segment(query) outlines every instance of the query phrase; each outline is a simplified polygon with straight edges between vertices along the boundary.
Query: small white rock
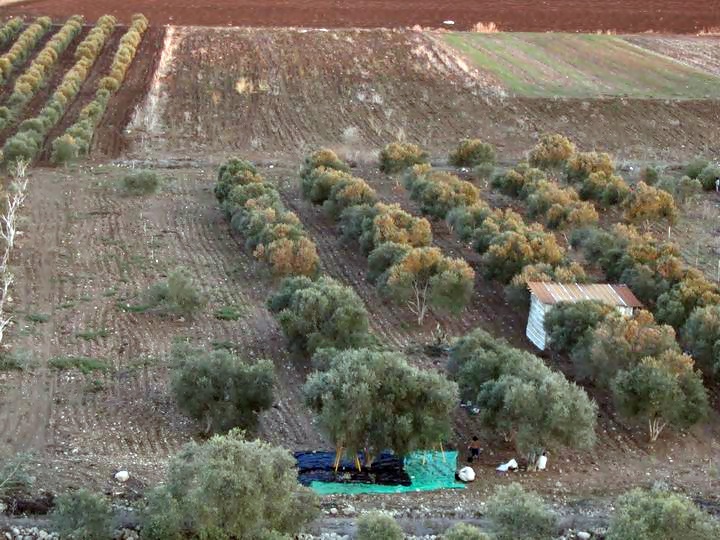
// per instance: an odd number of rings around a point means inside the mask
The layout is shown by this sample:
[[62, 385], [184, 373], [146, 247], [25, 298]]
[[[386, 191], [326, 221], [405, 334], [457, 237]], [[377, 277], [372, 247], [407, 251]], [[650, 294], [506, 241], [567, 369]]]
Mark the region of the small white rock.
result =
[[581, 540], [588, 540], [591, 538], [591, 534], [585, 531], [579, 531], [577, 534], [577, 538]]
[[130, 477], [130, 476], [129, 472], [125, 470], [120, 470], [122, 471], [117, 472], [114, 477], [116, 481], [122, 482], [126, 482]]

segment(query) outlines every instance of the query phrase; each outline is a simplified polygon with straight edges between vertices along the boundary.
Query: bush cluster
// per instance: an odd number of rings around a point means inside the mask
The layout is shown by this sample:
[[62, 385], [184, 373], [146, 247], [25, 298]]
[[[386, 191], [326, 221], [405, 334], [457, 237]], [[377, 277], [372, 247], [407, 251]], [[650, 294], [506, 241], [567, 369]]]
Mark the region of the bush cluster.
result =
[[15, 69], [26, 61], [32, 52], [43, 37], [52, 28], [52, 20], [48, 17], [39, 17], [22, 32], [9, 50], [0, 57], [0, 86], [4, 86]]
[[657, 324], [649, 312], [639, 311], [633, 318], [626, 317], [596, 302], [582, 302], [573, 304], [559, 304], [548, 313], [545, 323], [552, 347], [560, 350], [569, 351], [579, 376], [589, 376], [597, 384], [610, 389], [618, 411], [624, 418], [644, 420], [648, 425], [651, 439], [655, 440], [666, 425], [684, 428], [692, 426], [704, 418], [708, 408], [708, 398], [699, 372], [695, 371], [693, 358], [681, 352], [672, 327]]
[[704, 190], [711, 191], [716, 189], [716, 180], [720, 179], [720, 166], [715, 164], [707, 164], [698, 175], [696, 179], [700, 182]]
[[[377, 203], [377, 196], [364, 180], [352, 177], [346, 172], [347, 168], [330, 150], [321, 150], [308, 157], [301, 171], [301, 190], [305, 198], [316, 204], [322, 204], [330, 216], [337, 220], [344, 239], [358, 241], [363, 252], [368, 254], [368, 278], [377, 285], [381, 292], [397, 301], [408, 305], [421, 325], [430, 306], [455, 312], [462, 310], [470, 300], [474, 284], [474, 271], [464, 260], [445, 257], [438, 249], [428, 247], [432, 241], [431, 227], [427, 220], [412, 216], [398, 206]], [[474, 186], [448, 174], [448, 190], [455, 190], [454, 200], [457, 204], [478, 200], [477, 191]], [[433, 172], [428, 165], [415, 165], [407, 174], [417, 179], [418, 189], [421, 182], [427, 185], [445, 182], [438, 179], [420, 179], [421, 171]], [[313, 170], [308, 170], [311, 163], [334, 163], [332, 169], [321, 165]], [[324, 156], [323, 161], [315, 156]], [[434, 203], [443, 204], [436, 199]]]
[[[148, 27], [148, 20], [143, 14], [134, 14], [129, 28], [122, 38], [106, 76], [99, 81], [94, 100], [90, 102], [80, 111], [78, 121], [67, 129], [65, 133], [64, 151], [65, 155], [83, 156], [89, 154], [96, 126], [100, 123], [111, 98], [114, 93], [118, 91], [124, 81], [127, 72], [136, 54], [142, 38]], [[93, 44], [89, 43], [77, 52], [81, 59], [91, 55], [95, 49]], [[56, 144], [53, 140], [53, 151], [55, 160], [60, 161], [61, 155], [56, 151]]]
[[445, 219], [449, 211], [458, 206], [470, 206], [479, 202], [480, 198], [477, 188], [468, 181], [464, 181], [451, 173], [433, 170], [431, 166], [427, 164], [413, 166], [405, 172], [403, 180], [404, 186], [410, 193], [411, 199], [419, 203], [422, 213], [441, 219]]
[[401, 172], [407, 168], [414, 165], [428, 163], [429, 161], [429, 155], [417, 145], [409, 143], [394, 142], [385, 146], [380, 152], [379, 156], [380, 166], [380, 170], [388, 174], [393, 174]]
[[319, 261], [315, 243], [309, 239], [297, 216], [285, 208], [275, 187], [264, 180], [251, 163], [240, 159], [232, 159], [220, 167], [215, 188], [215, 193], [231, 223], [231, 227], [244, 236], [246, 249], [251, 250], [255, 257], [269, 265], [274, 275], [279, 276], [304, 275], [313, 277], [318, 273]]
[[547, 226], [553, 229], [572, 228], [593, 225], [598, 222], [599, 217], [592, 204], [581, 201], [576, 191], [571, 187], [562, 187], [556, 182], [548, 178], [542, 170], [533, 168], [526, 164], [522, 164], [516, 168], [494, 178], [492, 184], [508, 195], [521, 198], [527, 202], [530, 217], [537, 218], [543, 218]]
[[657, 183], [658, 188], [665, 191], [671, 195], [676, 202], [682, 205], [687, 203], [699, 196], [702, 192], [704, 187], [700, 180], [691, 178], [688, 176], [684, 176], [678, 179], [668, 177]]
[[23, 23], [22, 19], [16, 17], [6, 22], [0, 29], [0, 47], [4, 47], [10, 43], [19, 33], [23, 27]]
[[630, 192], [623, 204], [625, 211], [624, 215], [627, 222], [636, 223], [654, 221], [664, 219], [671, 224], [677, 222], [678, 212], [673, 196], [666, 191], [648, 185], [641, 181]]
[[594, 444], [597, 406], [580, 387], [566, 379], [561, 373], [552, 371], [539, 357], [512, 347], [504, 341], [495, 339], [483, 330], [478, 329], [456, 341], [451, 348], [449, 370], [459, 384], [462, 399], [469, 400], [479, 407], [481, 422], [502, 437], [511, 437], [519, 451], [528, 454], [536, 454], [544, 449], [560, 445], [575, 448], [588, 448]]
[[494, 164], [496, 159], [495, 150], [493, 146], [478, 139], [465, 139], [460, 142], [458, 146], [449, 156], [449, 163], [454, 166], [459, 167], [475, 167], [486, 164], [490, 165]]
[[77, 15], [70, 18], [52, 37], [23, 73], [16, 80], [12, 92], [7, 101], [8, 106], [3, 108], [3, 112], [0, 116], [0, 129], [4, 129], [18, 117], [26, 105], [45, 84], [59, 58], [78, 35], [82, 29], [83, 23], [83, 18]]
[[[108, 15], [99, 18], [96, 24], [79, 45], [77, 49], [90, 47], [97, 52], [94, 56], [85, 55], [78, 57], [75, 64], [66, 74], [37, 117], [21, 122], [16, 134], [7, 141], [3, 151], [6, 162], [10, 163], [20, 158], [31, 161], [39, 154], [44, 140], [48, 133], [61, 119], [70, 104], [78, 94], [92, 67], [97, 60], [103, 47], [112, 33], [116, 21], [114, 17]], [[65, 134], [54, 141], [52, 159], [56, 162], [67, 162], [78, 156], [78, 148], [75, 140], [70, 134]]]

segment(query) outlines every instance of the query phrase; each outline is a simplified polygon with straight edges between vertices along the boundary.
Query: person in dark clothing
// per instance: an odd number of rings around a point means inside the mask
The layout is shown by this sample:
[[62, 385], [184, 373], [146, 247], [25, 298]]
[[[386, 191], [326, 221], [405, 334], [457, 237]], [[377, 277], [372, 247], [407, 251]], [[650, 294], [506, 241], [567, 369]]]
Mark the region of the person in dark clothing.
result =
[[472, 463], [474, 460], [479, 458], [481, 447], [479, 439], [477, 436], [473, 436], [471, 441], [468, 447], [470, 453], [468, 458], [468, 462]]

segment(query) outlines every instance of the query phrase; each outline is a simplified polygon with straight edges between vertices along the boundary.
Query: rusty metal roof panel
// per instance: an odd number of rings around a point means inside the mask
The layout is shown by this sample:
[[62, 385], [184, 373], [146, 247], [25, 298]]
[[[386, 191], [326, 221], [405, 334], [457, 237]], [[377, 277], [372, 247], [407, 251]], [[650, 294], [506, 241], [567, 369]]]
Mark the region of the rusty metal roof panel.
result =
[[626, 285], [596, 284], [567, 284], [543, 282], [530, 282], [527, 287], [543, 304], [553, 304], [561, 302], [575, 302], [585, 300], [598, 300], [610, 305], [624, 307], [642, 307], [642, 303], [638, 300]]

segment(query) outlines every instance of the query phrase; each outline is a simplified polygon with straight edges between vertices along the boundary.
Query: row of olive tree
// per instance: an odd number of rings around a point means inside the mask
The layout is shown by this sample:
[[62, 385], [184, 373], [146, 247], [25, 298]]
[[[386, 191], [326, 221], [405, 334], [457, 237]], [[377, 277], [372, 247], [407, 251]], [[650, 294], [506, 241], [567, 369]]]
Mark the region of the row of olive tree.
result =
[[16, 17], [9, 20], [0, 27], [0, 47], [4, 48], [10, 44], [22, 30], [23, 24], [23, 19]]
[[657, 324], [650, 312], [640, 311], [632, 317], [623, 316], [605, 305], [594, 300], [575, 303], [559, 303], [546, 316], [545, 323], [551, 347], [558, 351], [570, 353], [579, 377], [592, 379], [598, 386], [610, 389], [619, 413], [628, 420], [641, 420], [647, 423], [651, 440], [656, 440], [665, 427], [688, 428], [703, 420], [708, 411], [708, 397], [699, 371], [695, 370], [693, 358], [682, 352], [676, 340], [675, 332], [671, 326]]
[[[315, 152], [307, 157], [300, 172], [302, 196], [314, 204], [322, 205], [329, 216], [338, 221], [344, 239], [358, 241], [363, 251], [368, 254], [368, 279], [377, 284], [382, 294], [408, 306], [421, 326], [430, 306], [458, 313], [469, 303], [474, 284], [474, 271], [464, 260], [447, 257], [439, 249], [431, 247], [432, 239], [431, 227], [427, 220], [410, 215], [398, 206], [379, 203], [375, 191], [363, 180], [349, 175], [347, 166], [332, 151], [323, 149]], [[383, 150], [399, 159], [397, 150], [391, 150]]]
[[38, 92], [47, 85], [47, 80], [57, 64], [60, 57], [79, 34], [82, 29], [84, 20], [79, 14], [69, 18], [61, 28], [55, 33], [20, 76], [16, 79], [12, 92], [6, 101], [7, 105], [0, 108], [0, 131], [12, 125], [20, 116], [25, 107]]
[[106, 76], [100, 79], [94, 99], [87, 104], [79, 113], [78, 121], [66, 129], [65, 133], [57, 137], [52, 143], [52, 160], [56, 163], [64, 163], [77, 157], [89, 154], [95, 130], [102, 119], [112, 96], [119, 90], [136, 55], [144, 35], [149, 25], [148, 19], [143, 14], [134, 14], [130, 26], [121, 39]]
[[0, 57], [0, 87], [6, 85], [13, 71], [24, 64], [40, 41], [52, 27], [52, 20], [48, 17], [39, 17], [22, 32], [9, 50]]
[[231, 227], [243, 236], [246, 248], [252, 252], [255, 257], [266, 262], [275, 276], [290, 276], [295, 275], [314, 276], [318, 274], [319, 260], [315, 244], [308, 236], [297, 216], [286, 209], [275, 186], [264, 179], [250, 162], [233, 158], [220, 167], [215, 188], [215, 194], [231, 224]]
[[563, 375], [548, 368], [539, 357], [512, 347], [504, 341], [496, 339], [479, 329], [457, 340], [451, 347], [449, 369], [460, 386], [461, 397], [477, 405], [482, 423], [500, 436], [514, 440], [517, 450], [526, 454], [535, 454], [550, 447], [563, 446], [574, 448], [588, 448], [594, 446], [597, 406], [580, 387], [566, 379]]
[[18, 127], [17, 133], [8, 139], [3, 149], [3, 154], [6, 162], [11, 163], [19, 159], [30, 161], [38, 155], [41, 149], [45, 138], [50, 131], [61, 119], [69, 106], [78, 94], [83, 83], [86, 79], [113, 31], [117, 20], [113, 16], [106, 15], [99, 18], [95, 25], [75, 50], [75, 64], [68, 71], [38, 115], [22, 122]]

